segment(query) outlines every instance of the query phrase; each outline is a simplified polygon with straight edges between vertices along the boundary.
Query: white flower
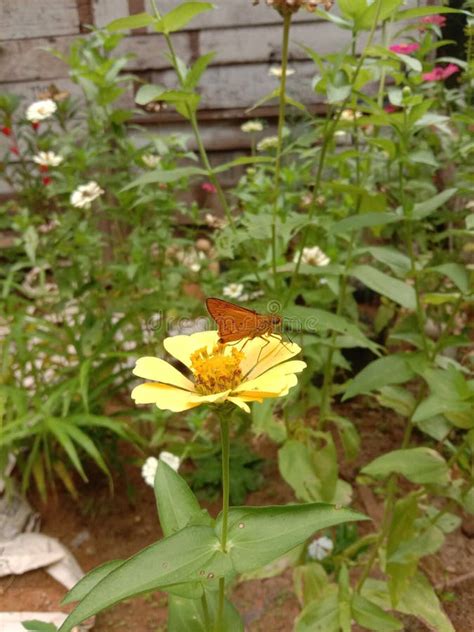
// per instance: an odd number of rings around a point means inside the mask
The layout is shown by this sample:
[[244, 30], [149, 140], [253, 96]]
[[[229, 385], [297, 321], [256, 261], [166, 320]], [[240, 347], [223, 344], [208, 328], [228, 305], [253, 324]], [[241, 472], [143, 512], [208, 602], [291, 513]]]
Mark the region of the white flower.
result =
[[181, 461], [179, 457], [172, 453], [166, 451], [162, 451], [159, 455], [159, 459], [165, 463], [175, 471], [177, 472], [180, 466]]
[[238, 299], [243, 295], [244, 285], [240, 283], [231, 283], [223, 288], [223, 295], [229, 298]]
[[[327, 266], [330, 262], [330, 258], [317, 246], [312, 247], [304, 247], [301, 260], [303, 264], [318, 266]], [[299, 257], [299, 252], [295, 253], [293, 261], [296, 263]]]
[[78, 208], [90, 208], [92, 201], [93, 201], [104, 193], [104, 191], [95, 181], [91, 181], [87, 184], [78, 186], [72, 194], [71, 193], [70, 201], [72, 205]]
[[148, 457], [142, 467], [141, 473], [143, 478], [148, 485], [154, 487], [154, 482], [157, 468], [158, 464], [158, 460], [154, 457]]
[[[268, 74], [275, 77], [280, 78], [282, 77], [283, 71], [282, 67], [271, 67], [269, 70]], [[286, 77], [293, 75], [295, 72], [295, 70], [287, 67], [286, 72]]]
[[278, 146], [278, 137], [276, 136], [270, 136], [262, 139], [257, 145], [257, 150], [260, 151], [264, 151], [268, 149], [275, 148]]
[[344, 109], [341, 114], [340, 118], [341, 119], [339, 120], [352, 122], [353, 120], [363, 117], [362, 112], [350, 109]]
[[332, 540], [328, 536], [323, 536], [311, 542], [308, 548], [308, 554], [311, 559], [320, 561], [330, 555], [334, 547]]
[[26, 113], [26, 119], [30, 121], [35, 122], [41, 121], [46, 119], [56, 112], [57, 108], [57, 104], [51, 99], [46, 99], [44, 100], [37, 101], [28, 106]]
[[263, 129], [263, 125], [260, 121], [256, 120], [249, 120], [241, 125], [241, 130], [246, 133], [261, 132]]
[[161, 161], [161, 157], [155, 154], [146, 153], [141, 156], [143, 162], [146, 166], [150, 168], [154, 168], [158, 166], [159, 165]]
[[176, 255], [177, 260], [183, 265], [188, 268], [193, 272], [199, 272], [202, 266], [202, 262], [206, 257], [205, 252], [192, 250], [187, 252], [183, 251], [179, 251]]
[[32, 158], [34, 162], [41, 166], [50, 167], [55, 167], [63, 162], [63, 157], [51, 151], [43, 152], [45, 151], [41, 151]]
[[218, 217], [210, 213], [206, 213], [205, 217], [205, 221], [208, 226], [212, 228], [222, 228], [224, 227], [226, 223], [224, 219]]

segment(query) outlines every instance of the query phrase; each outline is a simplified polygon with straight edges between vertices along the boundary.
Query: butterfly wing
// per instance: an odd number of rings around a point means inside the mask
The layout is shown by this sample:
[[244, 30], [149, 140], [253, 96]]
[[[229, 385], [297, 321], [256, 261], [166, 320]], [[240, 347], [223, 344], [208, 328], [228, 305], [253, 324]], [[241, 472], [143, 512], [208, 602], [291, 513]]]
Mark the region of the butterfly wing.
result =
[[207, 308], [212, 318], [216, 321], [221, 342], [224, 343], [239, 340], [245, 337], [254, 337], [259, 334], [258, 327], [258, 323], [260, 316], [254, 311], [217, 298], [209, 298], [205, 300]]

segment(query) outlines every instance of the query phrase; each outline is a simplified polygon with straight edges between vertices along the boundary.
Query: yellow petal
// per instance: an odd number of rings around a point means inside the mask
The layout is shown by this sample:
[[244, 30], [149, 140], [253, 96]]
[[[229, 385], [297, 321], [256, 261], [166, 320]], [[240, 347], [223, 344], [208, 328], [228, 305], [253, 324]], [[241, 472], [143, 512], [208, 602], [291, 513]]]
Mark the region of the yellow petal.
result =
[[156, 383], [145, 383], [134, 388], [131, 395], [136, 404], [156, 404], [158, 408], [175, 412], [184, 411], [199, 405], [199, 401], [196, 402], [196, 396], [188, 391], [172, 386]]
[[239, 397], [228, 397], [228, 401], [229, 401], [243, 410], [247, 413], [250, 413], [251, 411], [250, 407], [246, 404], [244, 400]]
[[294, 374], [301, 372], [306, 366], [305, 362], [297, 360], [284, 362], [271, 368], [264, 373], [253, 379], [244, 381], [234, 389], [234, 393], [256, 391], [270, 392], [275, 393], [288, 392], [288, 389], [295, 385], [298, 380]]
[[219, 337], [217, 331], [206, 331], [197, 333], [190, 335], [180, 335], [166, 338], [163, 343], [165, 350], [171, 355], [188, 367], [191, 367], [190, 357], [195, 351], [206, 346], [209, 351], [217, 344]]
[[248, 342], [244, 349], [245, 358], [241, 363], [242, 373], [249, 379], [255, 378], [274, 366], [286, 361], [301, 352], [301, 348], [297, 344], [284, 341], [280, 338], [270, 337], [267, 336], [263, 338], [256, 338]]
[[135, 367], [133, 371], [134, 375], [148, 380], [152, 380], [161, 383], [180, 387], [189, 391], [194, 391], [194, 384], [179, 371], [169, 363], [159, 358], [153, 357], [143, 357], [138, 359]]

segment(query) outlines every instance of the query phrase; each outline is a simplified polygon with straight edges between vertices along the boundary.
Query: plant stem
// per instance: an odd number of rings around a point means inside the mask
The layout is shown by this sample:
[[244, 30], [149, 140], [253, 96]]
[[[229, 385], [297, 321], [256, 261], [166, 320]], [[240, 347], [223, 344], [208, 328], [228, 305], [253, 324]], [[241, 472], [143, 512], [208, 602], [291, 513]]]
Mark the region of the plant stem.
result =
[[[364, 50], [361, 54], [350, 83], [350, 90], [348, 95], [342, 102], [331, 123], [330, 122], [331, 111], [329, 111], [327, 117], [323, 135], [323, 142], [319, 156], [318, 165], [312, 194], [313, 198], [312, 203], [308, 210], [308, 214], [307, 221], [309, 226], [318, 206], [317, 200], [322, 178], [322, 173], [328, 148], [340, 119], [343, 112], [353, 94], [355, 84], [366, 57], [367, 51], [371, 46], [377, 26], [383, 2], [381, 0], [377, 0], [377, 6], [373, 24], [365, 45]], [[308, 240], [309, 230], [304, 230], [299, 248], [298, 257], [284, 302], [282, 306], [287, 306], [294, 292], [298, 279], [304, 249]]]
[[274, 187], [274, 198], [271, 239], [272, 253], [272, 268], [275, 290], [278, 286], [277, 263], [277, 220], [280, 180], [283, 135], [285, 119], [286, 101], [286, 78], [288, 62], [289, 40], [289, 34], [291, 25], [292, 13], [287, 11], [284, 16], [283, 31], [281, 72], [279, 96], [279, 107], [278, 130], [277, 134], [278, 140], [275, 162]]
[[[229, 483], [230, 479], [229, 466], [229, 455], [230, 451], [229, 438], [229, 416], [228, 411], [224, 410], [220, 414], [221, 443], [222, 457], [222, 519], [221, 544], [222, 553], [226, 553], [228, 525], [229, 501]], [[216, 632], [224, 632], [223, 623], [225, 595], [225, 578], [219, 578], [219, 594], [218, 609], [216, 621]]]
[[[191, 124], [202, 162], [208, 173], [208, 177], [216, 189], [218, 197], [230, 226], [235, 230], [235, 224], [228, 203], [221, 185], [212, 168], [203, 142], [197, 118], [196, 113], [190, 106], [186, 105], [187, 113]], [[163, 33], [169, 50], [174, 69], [178, 78], [181, 87], [185, 88], [185, 81], [179, 68], [177, 57], [170, 34]], [[153, 11], [159, 20], [161, 16], [157, 6], [156, 0], [152, 0]]]

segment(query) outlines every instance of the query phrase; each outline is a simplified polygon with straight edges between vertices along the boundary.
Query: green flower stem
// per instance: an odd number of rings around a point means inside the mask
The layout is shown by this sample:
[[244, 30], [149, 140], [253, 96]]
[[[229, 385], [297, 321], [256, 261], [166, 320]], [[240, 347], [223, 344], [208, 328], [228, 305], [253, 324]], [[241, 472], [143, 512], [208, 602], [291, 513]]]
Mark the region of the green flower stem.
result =
[[279, 283], [277, 271], [277, 219], [279, 192], [281, 168], [281, 162], [286, 105], [286, 78], [288, 63], [289, 41], [292, 13], [288, 12], [284, 16], [283, 31], [281, 72], [279, 96], [279, 107], [278, 130], [277, 134], [278, 142], [275, 161], [274, 188], [274, 199], [271, 238], [272, 254], [272, 269], [274, 280], [274, 287], [277, 288]]
[[[322, 177], [322, 173], [328, 149], [333, 136], [342, 114], [353, 94], [354, 87], [365, 60], [367, 52], [371, 45], [375, 34], [383, 1], [377, 0], [377, 7], [374, 21], [365, 46], [364, 50], [360, 56], [350, 84], [350, 91], [348, 95], [342, 102], [330, 124], [331, 110], [329, 110], [324, 130], [322, 147], [320, 152], [313, 190], [313, 198], [312, 203], [308, 210], [308, 224], [310, 223], [317, 209], [317, 200], [319, 193]], [[303, 233], [299, 249], [298, 257], [284, 302], [282, 306], [287, 306], [294, 293], [299, 277], [299, 272], [302, 260], [303, 252], [307, 242], [309, 231], [305, 230]]]
[[201, 604], [203, 609], [204, 615], [204, 621], [206, 629], [207, 630], [211, 630], [211, 622], [206, 593], [203, 589], [203, 594], [201, 598]]
[[[222, 466], [222, 519], [221, 546], [222, 552], [226, 553], [228, 529], [229, 497], [229, 484], [230, 480], [229, 465], [230, 444], [229, 439], [229, 421], [230, 413], [227, 405], [223, 410], [219, 409], [219, 414], [221, 434]], [[219, 578], [219, 593], [218, 610], [217, 614], [215, 632], [225, 632], [223, 625], [225, 594], [225, 578]]]
[[[218, 197], [230, 226], [235, 230], [235, 224], [228, 203], [221, 185], [212, 168], [203, 142], [195, 110], [186, 105], [187, 114], [191, 124], [202, 162], [208, 173], [208, 177], [217, 190]], [[181, 87], [184, 87], [184, 78], [179, 68], [177, 57], [172, 40], [169, 34], [164, 33], [165, 40], [167, 44], [174, 69], [178, 78]], [[153, 11], [159, 20], [161, 16], [157, 6], [156, 0], [152, 0]]]
[[[332, 332], [331, 338], [324, 369], [319, 418], [319, 430], [323, 431], [325, 422], [330, 413], [331, 403], [331, 392], [334, 370], [333, 361], [334, 357], [337, 332]], [[359, 232], [351, 231], [347, 253], [339, 287], [338, 299], [336, 311], [337, 316], [342, 316], [345, 308], [347, 292], [347, 280], [352, 261], [353, 252], [357, 238]], [[357, 123], [356, 110], [356, 98], [351, 105], [354, 113], [352, 135], [352, 142], [356, 151], [356, 172], [355, 183], [359, 188], [361, 184], [361, 164], [359, 134], [359, 128]], [[357, 32], [353, 30], [352, 37], [352, 55], [355, 56], [357, 47]], [[362, 196], [358, 194], [354, 215], [359, 213], [362, 200]]]

